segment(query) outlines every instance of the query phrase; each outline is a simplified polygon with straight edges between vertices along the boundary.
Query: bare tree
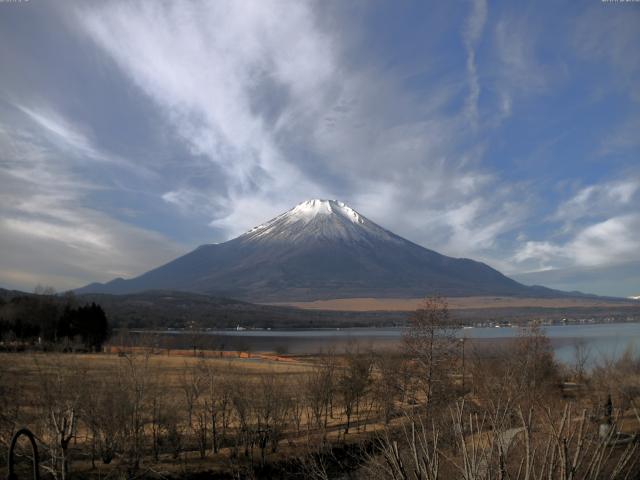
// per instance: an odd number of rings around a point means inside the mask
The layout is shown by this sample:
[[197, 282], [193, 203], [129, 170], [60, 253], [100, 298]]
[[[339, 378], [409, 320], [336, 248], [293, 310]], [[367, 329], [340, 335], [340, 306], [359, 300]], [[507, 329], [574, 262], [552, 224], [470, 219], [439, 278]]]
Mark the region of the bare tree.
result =
[[547, 394], [558, 382], [559, 373], [550, 340], [539, 326], [534, 325], [522, 328], [515, 344], [515, 348], [512, 354], [512, 359], [515, 363], [518, 374], [515, 378], [518, 387], [522, 395], [521, 401], [534, 401]]
[[309, 406], [309, 412], [316, 427], [323, 431], [323, 437], [326, 432], [327, 427], [335, 391], [335, 372], [336, 368], [335, 359], [332, 354], [322, 359], [321, 363], [315, 366], [313, 370], [307, 375], [306, 384], [307, 401]]
[[574, 341], [573, 345], [574, 353], [574, 363], [573, 367], [576, 378], [579, 381], [583, 381], [585, 376], [587, 364], [589, 363], [591, 352], [591, 350], [585, 338], [579, 338]]
[[357, 350], [346, 353], [346, 365], [338, 370], [337, 389], [341, 397], [346, 421], [344, 433], [348, 435], [353, 413], [358, 417], [360, 403], [371, 383], [371, 375], [372, 363], [370, 355], [361, 354]]
[[151, 388], [149, 410], [150, 414], [149, 423], [149, 428], [151, 436], [151, 445], [153, 457], [156, 462], [159, 460], [160, 448], [162, 442], [163, 430], [163, 418], [166, 406], [165, 404], [166, 400], [164, 395], [165, 389], [160, 386], [159, 382], [154, 382]]
[[304, 383], [301, 378], [302, 377], [297, 376], [289, 388], [290, 392], [289, 402], [290, 404], [290, 415], [292, 422], [295, 427], [296, 434], [300, 435], [303, 416], [307, 408], [304, 387]]
[[160, 417], [160, 431], [163, 437], [163, 443], [166, 443], [173, 458], [178, 459], [184, 448], [184, 438], [186, 434], [184, 420], [182, 414], [184, 411], [184, 404], [177, 399], [168, 398], [167, 405]]
[[426, 407], [430, 406], [436, 396], [446, 392], [449, 381], [449, 377], [458, 353], [455, 334], [457, 327], [450, 317], [446, 301], [439, 297], [427, 297], [409, 319], [409, 327], [404, 335], [404, 343], [406, 351], [414, 361], [417, 368], [418, 381], [422, 386]]
[[200, 456], [204, 458], [206, 455], [209, 425], [209, 421], [211, 414], [211, 407], [209, 402], [211, 390], [209, 383], [209, 374], [205, 364], [200, 362], [189, 365], [185, 363], [181, 380], [181, 388], [183, 392], [187, 414], [187, 426], [194, 436]]
[[513, 426], [505, 409], [491, 410], [482, 413], [469, 411], [462, 401], [452, 406], [449, 423], [443, 426], [445, 430], [453, 433], [453, 445], [443, 441], [443, 431], [434, 424], [428, 425], [414, 417], [404, 429], [404, 437], [397, 441], [388, 432], [382, 437], [380, 458], [373, 458], [368, 466], [371, 478], [402, 480], [433, 480], [445, 478], [459, 478], [467, 480], [539, 480], [616, 479], [631, 478], [638, 448], [638, 442], [629, 442], [622, 448], [616, 448], [616, 441], [611, 433], [603, 437], [594, 436], [594, 426], [589, 424], [584, 410], [579, 416], [573, 415], [568, 404], [556, 415], [551, 409], [541, 410], [537, 415], [532, 408], [526, 412], [518, 408], [518, 420]]
[[74, 439], [77, 433], [80, 410], [80, 402], [84, 377], [83, 370], [80, 365], [67, 366], [57, 362], [46, 364], [36, 362], [38, 373], [38, 383], [40, 387], [40, 399], [47, 433], [46, 438], [50, 440], [49, 450], [50, 454], [50, 464], [44, 467], [56, 478], [66, 480], [69, 476], [71, 461], [69, 453], [70, 442]]
[[128, 395], [126, 391], [120, 388], [120, 382], [117, 369], [107, 369], [100, 378], [88, 384], [82, 402], [83, 417], [91, 435], [92, 464], [97, 454], [104, 464], [109, 464], [115, 457], [117, 452], [122, 449], [123, 441], [123, 433], [126, 429], [126, 424], [128, 420], [124, 406], [128, 405]]
[[237, 454], [240, 445], [244, 446], [244, 454], [247, 458], [252, 451], [253, 435], [252, 428], [253, 402], [255, 398], [251, 393], [251, 389], [252, 385], [248, 385], [247, 379], [236, 376], [229, 379], [229, 385], [231, 389], [231, 402], [237, 426], [235, 440], [235, 450]]
[[216, 368], [210, 363], [207, 368], [208, 379], [208, 396], [205, 400], [207, 409], [210, 417], [212, 450], [214, 454], [218, 452], [220, 441], [219, 427], [222, 422], [223, 430], [226, 430], [225, 422], [227, 415], [229, 400], [229, 390], [226, 386], [224, 378]]
[[134, 475], [139, 469], [143, 457], [146, 437], [145, 428], [149, 421], [148, 410], [149, 405], [151, 370], [149, 362], [149, 353], [143, 355], [125, 354], [119, 364], [118, 387], [127, 394], [121, 400], [119, 407], [123, 420], [121, 433], [123, 440], [122, 450], [129, 475]]
[[263, 466], [265, 462], [265, 452], [268, 444], [270, 441], [272, 452], [276, 452], [279, 440], [287, 423], [289, 407], [289, 400], [285, 392], [285, 386], [281, 378], [273, 373], [269, 372], [261, 375], [258, 385], [258, 393], [257, 397], [253, 403], [255, 421], [256, 419], [255, 431], [261, 453], [261, 462]]
[[232, 416], [231, 408], [232, 406], [232, 399], [233, 387], [232, 389], [233, 370], [227, 370], [223, 376], [219, 378], [218, 384], [218, 408], [220, 420], [220, 444], [223, 445], [227, 442], [227, 434]]
[[375, 360], [376, 374], [373, 383], [373, 394], [378, 410], [382, 416], [386, 426], [395, 413], [396, 407], [396, 402], [398, 401], [403, 388], [402, 366], [403, 360], [398, 355], [389, 354], [385, 355], [378, 355]]
[[283, 436], [285, 431], [289, 424], [291, 405], [291, 399], [286, 391], [287, 387], [281, 376], [276, 376], [271, 384], [267, 387], [273, 389], [273, 395], [270, 396], [273, 403], [271, 428], [269, 428], [271, 449], [273, 454], [277, 451], [279, 443]]

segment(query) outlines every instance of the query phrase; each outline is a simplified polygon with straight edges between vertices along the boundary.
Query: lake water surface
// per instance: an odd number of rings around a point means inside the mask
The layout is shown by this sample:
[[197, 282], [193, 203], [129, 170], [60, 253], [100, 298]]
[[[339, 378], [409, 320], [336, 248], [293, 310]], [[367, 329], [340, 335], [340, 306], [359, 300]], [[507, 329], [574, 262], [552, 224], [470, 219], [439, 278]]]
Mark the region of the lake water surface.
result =
[[[263, 351], [278, 351], [296, 354], [312, 354], [332, 348], [339, 352], [349, 349], [360, 348], [374, 348], [378, 349], [399, 347], [402, 341], [403, 327], [389, 328], [304, 329], [290, 330], [230, 330], [208, 331], [207, 334], [215, 337], [215, 343], [227, 349], [244, 349], [256, 352]], [[561, 361], [570, 363], [574, 359], [576, 342], [581, 338], [588, 350], [590, 363], [605, 359], [617, 358], [628, 348], [638, 349], [640, 345], [640, 323], [606, 323], [604, 324], [585, 324], [546, 326], [542, 328], [551, 340], [557, 358]], [[459, 330], [458, 335], [469, 340], [469, 348], [479, 348], [515, 338], [522, 332], [519, 327], [475, 327]]]

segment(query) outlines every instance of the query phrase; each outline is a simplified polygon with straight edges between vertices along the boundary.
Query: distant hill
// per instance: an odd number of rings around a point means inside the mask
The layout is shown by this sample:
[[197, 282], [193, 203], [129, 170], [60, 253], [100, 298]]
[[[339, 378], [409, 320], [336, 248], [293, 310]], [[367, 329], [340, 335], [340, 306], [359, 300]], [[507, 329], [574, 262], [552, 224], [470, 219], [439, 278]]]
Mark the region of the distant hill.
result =
[[311, 311], [291, 307], [259, 305], [231, 299], [177, 291], [150, 291], [141, 293], [116, 295], [106, 294], [82, 294], [77, 296], [80, 302], [94, 302], [102, 306], [113, 324], [120, 327], [125, 326], [132, 328], [233, 328], [239, 326], [265, 328], [314, 328], [353, 326], [375, 326], [400, 324], [406, 320], [406, 312], [357, 312]]
[[133, 279], [116, 279], [104, 284], [93, 283], [77, 290], [81, 293], [127, 294], [152, 290], [186, 291], [258, 302], [304, 301], [323, 299], [364, 297], [383, 298], [408, 298], [434, 294], [445, 296], [484, 296], [489, 295], [539, 297], [577, 296], [581, 294], [556, 291], [542, 287], [529, 287], [512, 280], [486, 264], [469, 259], [448, 257], [413, 243], [379, 226], [343, 203], [332, 200], [310, 200], [232, 240], [219, 244], [204, 245], [185, 255]]
[[[210, 328], [234, 328], [238, 326], [258, 328], [319, 328], [365, 326], [388, 326], [405, 324], [408, 312], [416, 307], [407, 305], [407, 310], [384, 311], [384, 304], [379, 311], [363, 311], [309, 310], [285, 306], [259, 305], [231, 299], [178, 291], [150, 291], [141, 293], [117, 295], [107, 294], [78, 294], [75, 300], [79, 304], [97, 303], [104, 309], [111, 325], [116, 328], [164, 329], [168, 328], [200, 330]], [[553, 307], [532, 304], [528, 306], [471, 306], [458, 305], [451, 310], [452, 317], [461, 321], [471, 323], [495, 321], [512, 321], [517, 323], [541, 319], [552, 321], [560, 321], [564, 319], [590, 319], [596, 321], [640, 321], [640, 303], [630, 300], [625, 303], [618, 300], [610, 304], [603, 301], [601, 305], [569, 305]], [[0, 319], [3, 315], [2, 305], [15, 297], [36, 296], [36, 294], [0, 289]], [[56, 296], [62, 304], [68, 300], [63, 296]]]
[[[234, 328], [238, 326], [262, 328], [297, 328], [394, 325], [403, 323], [406, 319], [406, 312], [357, 312], [309, 311], [292, 307], [259, 305], [222, 297], [216, 297], [188, 292], [170, 291], [150, 291], [133, 294], [112, 295], [108, 294], [77, 294], [73, 300], [62, 295], [48, 296], [48, 300], [58, 300], [61, 306], [70, 300], [82, 306], [94, 302], [103, 308], [112, 326], [118, 328], [126, 327], [131, 328], [158, 329], [173, 328], [181, 329]], [[5, 289], [0, 288], [0, 319], [3, 315], [2, 305], [17, 297], [38, 297], [37, 294]]]

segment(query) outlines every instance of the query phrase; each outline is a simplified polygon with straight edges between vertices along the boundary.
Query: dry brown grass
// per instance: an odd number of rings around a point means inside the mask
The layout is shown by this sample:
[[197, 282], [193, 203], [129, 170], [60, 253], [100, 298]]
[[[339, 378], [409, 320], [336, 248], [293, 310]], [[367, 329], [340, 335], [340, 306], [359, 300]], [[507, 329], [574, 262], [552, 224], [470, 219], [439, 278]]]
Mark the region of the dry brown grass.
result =
[[[537, 307], [558, 308], [583, 307], [600, 307], [629, 306], [631, 302], [584, 298], [528, 298], [506, 297], [478, 297], [447, 297], [448, 307], [453, 310], [464, 309], [509, 308]], [[346, 298], [344, 299], [333, 299], [304, 302], [290, 302], [274, 303], [270, 305], [281, 305], [313, 310], [359, 311], [415, 311], [425, 299], [421, 298]]]
[[[118, 354], [85, 354], [77, 355], [57, 353], [0, 353], [0, 363], [2, 370], [2, 382], [16, 392], [28, 395], [34, 391], [42, 369], [53, 368], [82, 369], [88, 378], [100, 378], [113, 371], [123, 361]], [[188, 356], [183, 352], [177, 355], [174, 349], [168, 356], [165, 352], [148, 355], [150, 370], [157, 374], [167, 388], [176, 387], [186, 368], [204, 361], [209, 365], [222, 371], [232, 369], [239, 374], [253, 376], [268, 372], [290, 375], [301, 374], [310, 371], [310, 363], [291, 359], [284, 361], [275, 356], [253, 354], [249, 357], [236, 355], [223, 357], [209, 356]], [[141, 355], [141, 350], [134, 354]]]
[[[38, 382], [48, 370], [81, 371], [86, 378], [93, 380], [127, 370], [122, 368], [132, 355], [139, 361], [146, 358], [146, 374], [161, 385], [167, 400], [184, 414], [184, 382], [192, 367], [205, 365], [226, 374], [244, 387], [241, 391], [259, 398], [262, 378], [267, 375], [275, 375], [284, 382], [278, 385], [289, 392], [304, 389], [306, 374], [316, 371], [314, 363], [327, 359], [305, 357], [301, 358], [251, 354], [250, 358], [235, 353], [221, 357], [218, 352], [199, 352], [195, 357], [192, 350], [158, 350], [154, 352], [138, 347], [108, 354], [0, 353], [0, 381], [4, 387], [10, 387], [10, 395], [18, 401], [34, 402], [33, 407], [21, 411], [26, 424], [35, 426], [41, 411], [38, 407]], [[301, 457], [312, 446], [321, 445], [325, 439], [332, 445], [343, 445], [343, 441], [362, 442], [371, 437], [372, 432], [383, 432], [388, 428], [400, 432], [414, 410], [414, 403], [407, 403], [410, 396], [403, 400], [397, 399], [395, 405], [398, 416], [390, 420], [390, 425], [384, 426], [380, 412], [352, 417], [352, 427], [348, 436], [344, 434], [346, 419], [341, 406], [337, 403], [325, 429], [319, 429], [309, 414], [302, 415], [300, 433], [289, 423], [276, 453], [267, 452], [267, 460], [272, 463]], [[158, 472], [180, 476], [186, 473], [210, 470], [228, 473], [241, 462], [247, 462], [246, 458], [233, 456], [233, 449], [228, 443], [216, 454], [209, 452], [204, 460], [200, 458], [193, 439], [187, 443], [177, 459], [166, 448], [155, 462], [147, 448], [142, 467]], [[92, 470], [91, 462], [87, 460], [90, 433], [85, 425], [80, 425], [74, 447], [73, 472], [103, 477], [115, 472], [119, 459], [110, 465], [97, 464], [97, 470]], [[466, 378], [470, 385], [475, 385], [481, 370], [487, 375], [487, 381], [503, 384], [506, 378], [488, 364], [478, 364], [478, 368], [467, 367]], [[485, 411], [491, 412], [491, 397], [484, 396], [473, 387], [465, 396], [469, 405], [482, 416]], [[638, 433], [638, 422], [632, 412], [628, 410], [621, 413], [618, 429], [630, 433]], [[599, 405], [590, 403], [589, 396], [570, 399], [575, 412], [594, 412]], [[539, 399], [543, 407], [565, 404], [558, 390]], [[479, 445], [486, 445], [489, 438], [489, 429], [464, 438], [467, 443], [475, 441]], [[347, 364], [348, 356], [335, 356], [333, 360], [336, 366], [336, 376]], [[445, 428], [450, 409], [444, 405], [437, 415]], [[459, 386], [458, 368], [453, 368], [453, 385]], [[373, 369], [371, 381], [381, 378], [381, 370]], [[236, 435], [239, 426], [237, 418], [229, 425]], [[257, 447], [254, 446], [253, 461], [258, 462]], [[418, 393], [414, 398], [422, 405], [423, 399]], [[363, 420], [364, 428], [357, 427], [359, 420]], [[182, 417], [182, 426], [185, 432], [187, 428]], [[589, 388], [605, 388], [594, 385]]]
[[[283, 379], [288, 390], [299, 384], [299, 380], [313, 368], [308, 358], [303, 362], [293, 359], [286, 361], [277, 356], [242, 356], [188, 355], [189, 351], [171, 351], [169, 355], [164, 351], [153, 355], [138, 348], [136, 352], [126, 351], [126, 356], [116, 353], [104, 354], [20, 353], [0, 353], [0, 385], [11, 397], [11, 403], [20, 404], [20, 423], [29, 426], [42, 439], [48, 440], [38, 427], [41, 421], [41, 380], [46, 376], [81, 372], [81, 377], [87, 379], [87, 383], [93, 383], [117, 372], [126, 373], [124, 366], [129, 358], [135, 358], [135, 362], [145, 362], [145, 375], [161, 385], [166, 400], [184, 410], [184, 382], [192, 367], [209, 368], [230, 375], [237, 381], [247, 385], [259, 385], [261, 377], [267, 374], [275, 375]], [[232, 447], [222, 448], [218, 454], [208, 453], [207, 458], [201, 459], [192, 442], [176, 459], [167, 453], [161, 454], [158, 462], [150, 461], [150, 453], [146, 455], [145, 468], [179, 476], [187, 472], [208, 471], [228, 471]], [[117, 461], [108, 466], [97, 462], [97, 470], [93, 470], [86, 453], [90, 450], [89, 431], [85, 423], [79, 423], [72, 450], [85, 454], [74, 453], [73, 471], [80, 474], [107, 475], [119, 466]], [[284, 460], [289, 455], [299, 454], [299, 450], [306, 448], [306, 416], [302, 421], [303, 432], [299, 439], [290, 429], [288, 439], [281, 442], [281, 449], [275, 454], [269, 454], [270, 461]], [[336, 416], [329, 426], [328, 438], [335, 438], [342, 423], [340, 416]], [[238, 426], [234, 419], [229, 426], [233, 429]]]

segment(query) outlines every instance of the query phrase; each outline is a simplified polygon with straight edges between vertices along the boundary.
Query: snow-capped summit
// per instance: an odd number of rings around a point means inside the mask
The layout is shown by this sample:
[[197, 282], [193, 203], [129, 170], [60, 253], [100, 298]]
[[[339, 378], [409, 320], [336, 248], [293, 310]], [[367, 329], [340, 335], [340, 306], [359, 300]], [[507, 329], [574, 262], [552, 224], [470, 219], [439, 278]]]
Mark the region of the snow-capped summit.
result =
[[336, 200], [316, 199], [311, 199], [298, 204], [290, 210], [278, 216], [266, 223], [253, 228], [249, 232], [264, 228], [268, 225], [279, 219], [286, 219], [287, 222], [292, 223], [299, 221], [308, 222], [319, 215], [331, 215], [333, 214], [340, 215], [349, 219], [355, 223], [363, 223], [362, 217], [353, 209], [344, 203]]
[[342, 216], [350, 220], [354, 223], [363, 223], [362, 217], [353, 209], [344, 203], [336, 200], [312, 199], [299, 204], [285, 214], [290, 220], [299, 219], [308, 220], [318, 215], [329, 215], [334, 214]]
[[245, 241], [265, 240], [289, 241], [339, 239], [352, 241], [369, 242], [373, 237], [389, 240], [400, 239], [368, 219], [346, 204], [336, 200], [312, 199], [303, 202], [286, 212], [259, 226], [255, 227], [239, 238]]
[[130, 280], [117, 280], [104, 284], [92, 284], [78, 291], [85, 293], [131, 293], [149, 290], [179, 290], [218, 295], [258, 302], [360, 297], [418, 297], [430, 294], [451, 296], [500, 295], [550, 295], [549, 291], [521, 285], [485, 264], [468, 259], [448, 257], [411, 242], [379, 226], [344, 203], [334, 200], [313, 199], [301, 203], [280, 215], [236, 238], [219, 244], [204, 245], [175, 260]]

